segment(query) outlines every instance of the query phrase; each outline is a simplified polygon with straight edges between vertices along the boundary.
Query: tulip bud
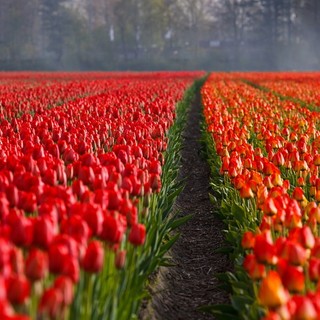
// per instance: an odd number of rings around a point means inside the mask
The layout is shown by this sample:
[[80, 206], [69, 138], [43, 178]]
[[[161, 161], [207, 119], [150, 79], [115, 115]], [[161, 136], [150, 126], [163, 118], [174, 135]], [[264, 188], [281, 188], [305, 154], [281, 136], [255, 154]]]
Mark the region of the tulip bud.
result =
[[320, 259], [315, 257], [311, 257], [309, 261], [308, 271], [309, 279], [314, 282], [318, 282], [318, 281], [320, 277]]
[[11, 235], [10, 233], [11, 240], [15, 245], [20, 246], [26, 247], [30, 246], [33, 240], [33, 228], [34, 230], [33, 220], [30, 219], [23, 216], [19, 216], [17, 215], [13, 217], [12, 216], [11, 225], [10, 223], [11, 229]]
[[244, 249], [252, 249], [254, 248], [255, 240], [255, 236], [253, 232], [249, 231], [245, 232], [244, 233], [242, 239], [241, 244]]
[[54, 282], [54, 288], [59, 290], [62, 294], [63, 300], [63, 306], [68, 306], [72, 303], [74, 295], [73, 288], [73, 283], [71, 279], [69, 277], [61, 275], [56, 278]]
[[97, 236], [101, 234], [102, 228], [103, 220], [104, 222], [103, 212], [101, 209], [101, 207], [95, 204], [82, 204], [85, 208], [82, 214], [81, 215], [88, 225], [90, 229], [93, 236]]
[[26, 275], [30, 280], [31, 281], [36, 281], [41, 279], [45, 277], [48, 271], [48, 257], [47, 253], [38, 249], [34, 249], [30, 251], [26, 260]]
[[89, 244], [86, 251], [82, 264], [83, 269], [87, 272], [94, 273], [100, 272], [103, 266], [104, 258], [104, 251], [102, 246], [100, 242], [95, 240], [94, 240], [89, 243]]
[[122, 199], [121, 194], [119, 191], [110, 189], [112, 190], [108, 190], [108, 210], [118, 210], [120, 204]]
[[293, 191], [292, 196], [295, 200], [300, 201], [302, 201], [304, 196], [304, 192], [303, 191], [300, 187], [296, 187]]
[[287, 292], [283, 286], [281, 279], [279, 275], [276, 271], [271, 270], [263, 280], [259, 289], [259, 297], [260, 303], [264, 306], [268, 308], [275, 308], [285, 304], [288, 300], [289, 297]]
[[118, 269], [123, 269], [126, 261], [126, 250], [121, 250], [117, 252], [115, 258], [115, 267]]
[[310, 320], [315, 320], [319, 319], [319, 315], [317, 312], [315, 307], [310, 298], [309, 298], [305, 296], [293, 296], [292, 299], [295, 303], [295, 308], [294, 312], [292, 316], [293, 319]]
[[28, 297], [29, 299], [31, 289], [29, 281], [24, 277], [26, 276], [13, 274], [6, 280], [7, 292], [7, 296], [9, 301], [13, 304], [21, 304], [25, 302]]
[[38, 246], [45, 249], [50, 245], [53, 239], [56, 232], [55, 231], [53, 222], [52, 222], [48, 216], [44, 215], [37, 218], [34, 223], [34, 236], [33, 243]]
[[101, 239], [113, 243], [120, 243], [122, 239], [124, 231], [124, 228], [120, 220], [110, 215], [106, 215], [104, 218], [104, 221], [102, 226]]
[[249, 185], [250, 184], [245, 183], [241, 189], [239, 191], [240, 197], [245, 199], [249, 199], [254, 197], [254, 195]]
[[266, 273], [266, 269], [265, 265], [258, 263], [254, 255], [252, 254], [247, 254], [243, 262], [243, 266], [251, 278], [251, 279], [255, 280], [259, 280], [265, 277]]
[[282, 280], [284, 285], [289, 291], [294, 292], [303, 292], [305, 287], [305, 279], [303, 271], [300, 267], [296, 267], [288, 264], [283, 275], [282, 276]]
[[65, 245], [61, 244], [54, 244], [54, 243], [49, 246], [49, 253], [48, 251], [49, 257], [49, 268], [50, 272], [55, 273], [62, 273], [63, 267], [64, 269], [65, 260], [69, 257], [69, 253], [68, 249]]
[[161, 186], [162, 185], [161, 178], [159, 174], [151, 174], [150, 177], [150, 185], [153, 191], [157, 193], [160, 192]]
[[134, 245], [136, 246], [141, 245], [144, 243], [146, 234], [146, 230], [145, 225], [141, 224], [138, 223], [138, 224], [133, 225], [131, 228], [129, 236], [129, 242]]
[[[0, 194], [0, 217], [1, 221], [3, 221], [9, 213], [10, 208], [10, 204], [6, 195], [2, 192]], [[12, 202], [16, 201], [14, 204], [18, 204], [17, 203], [17, 198], [13, 197], [12, 200]], [[15, 188], [16, 194], [17, 197], [17, 191], [18, 191], [16, 187], [12, 187]], [[9, 188], [8, 186], [7, 190]], [[10, 189], [12, 189], [11, 187]]]
[[268, 240], [265, 233], [263, 234], [258, 234], [255, 239], [254, 252], [255, 256], [259, 263], [274, 264], [276, 263], [276, 258], [277, 260], [276, 253], [276, 249], [272, 242]]
[[61, 232], [69, 235], [78, 242], [78, 243], [83, 244], [87, 243], [87, 241], [90, 235], [90, 230], [87, 223], [86, 222], [81, 216], [77, 215], [73, 215], [68, 219], [64, 220], [61, 224]]
[[62, 316], [63, 306], [63, 296], [61, 292], [58, 288], [50, 288], [45, 291], [42, 296], [38, 307], [38, 311], [39, 315], [44, 317], [44, 318], [48, 317], [50, 319], [58, 319]]
[[24, 274], [25, 263], [22, 250], [20, 248], [14, 247], [13, 247], [11, 251], [10, 258], [11, 268], [14, 273], [19, 274]]

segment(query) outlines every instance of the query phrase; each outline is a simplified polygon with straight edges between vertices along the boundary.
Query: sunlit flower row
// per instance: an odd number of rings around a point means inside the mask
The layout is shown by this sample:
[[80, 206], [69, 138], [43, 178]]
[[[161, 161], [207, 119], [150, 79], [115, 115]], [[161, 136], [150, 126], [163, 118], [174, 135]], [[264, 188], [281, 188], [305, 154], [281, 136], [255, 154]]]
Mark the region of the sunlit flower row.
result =
[[235, 73], [234, 76], [252, 81], [257, 84], [267, 88], [283, 96], [288, 97], [295, 99], [298, 99], [314, 107], [320, 107], [320, 72], [290, 72], [292, 73], [284, 72], [269, 72], [267, 73]]
[[238, 190], [239, 199], [238, 203], [243, 205], [248, 221], [244, 221], [243, 234], [241, 244], [245, 251], [243, 266], [257, 288], [257, 294], [255, 298], [261, 306], [265, 308], [265, 319], [319, 319], [320, 315], [319, 297], [320, 259], [319, 251], [320, 245], [319, 229], [320, 219], [320, 188], [319, 169], [320, 161], [319, 148], [320, 136], [319, 127], [320, 115], [294, 102], [280, 99], [276, 95], [259, 90], [241, 81], [242, 76], [236, 75], [212, 74], [202, 89], [202, 98], [206, 122], [220, 160], [220, 174], [228, 178], [234, 190]]

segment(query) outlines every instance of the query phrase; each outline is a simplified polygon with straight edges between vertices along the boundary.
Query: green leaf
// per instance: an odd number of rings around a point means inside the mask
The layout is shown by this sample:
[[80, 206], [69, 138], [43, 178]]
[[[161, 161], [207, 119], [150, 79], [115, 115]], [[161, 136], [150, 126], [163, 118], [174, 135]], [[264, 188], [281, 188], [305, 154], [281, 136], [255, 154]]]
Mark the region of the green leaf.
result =
[[218, 305], [213, 305], [203, 306], [199, 307], [198, 310], [207, 313], [214, 315], [216, 319], [234, 320], [239, 319], [238, 312], [231, 306], [233, 305], [221, 304], [216, 304]]
[[231, 211], [234, 216], [235, 219], [237, 220], [242, 224], [247, 222], [246, 219], [245, 209], [241, 206], [240, 207], [237, 203], [233, 202], [232, 204]]
[[232, 296], [231, 298], [231, 302], [233, 307], [240, 312], [242, 312], [249, 309], [250, 307], [254, 302], [253, 298], [252, 298], [248, 296]]
[[234, 248], [231, 246], [223, 246], [225, 247], [221, 247], [214, 250], [213, 253], [221, 253], [226, 254], [230, 253], [234, 251]]
[[189, 214], [189, 215], [184, 216], [180, 218], [173, 220], [169, 225], [170, 230], [174, 230], [184, 224], [188, 221], [193, 217], [193, 214]]
[[178, 233], [174, 235], [171, 239], [161, 246], [161, 251], [160, 255], [165, 253], [165, 252], [169, 251], [169, 250], [178, 239], [180, 235], [180, 233]]
[[170, 262], [170, 259], [164, 258], [166, 259], [162, 259], [159, 264], [160, 266], [165, 267], [174, 267], [178, 265], [175, 263]]
[[167, 201], [170, 203], [173, 202], [174, 199], [180, 194], [184, 187], [184, 185], [183, 185], [179, 187], [167, 197]]

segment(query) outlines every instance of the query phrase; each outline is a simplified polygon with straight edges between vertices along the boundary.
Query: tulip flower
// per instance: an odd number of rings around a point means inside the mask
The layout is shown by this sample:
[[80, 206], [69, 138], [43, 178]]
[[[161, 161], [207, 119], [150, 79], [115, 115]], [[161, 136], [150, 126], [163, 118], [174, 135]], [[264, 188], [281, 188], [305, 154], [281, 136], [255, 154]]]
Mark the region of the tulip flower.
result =
[[137, 224], [132, 225], [129, 235], [129, 242], [134, 245], [137, 246], [142, 245], [145, 241], [146, 233], [146, 229], [144, 225], [139, 223]]
[[13, 304], [21, 304], [25, 302], [29, 297], [30, 296], [31, 288], [29, 281], [22, 275], [16, 275], [12, 274], [7, 280], [6, 278], [7, 296], [9, 301]]
[[267, 275], [262, 281], [259, 290], [259, 300], [262, 305], [268, 308], [275, 308], [285, 304], [289, 300], [289, 296], [282, 283], [281, 279], [279, 275], [276, 271], [270, 271]]
[[104, 220], [102, 226], [102, 230], [100, 236], [104, 241], [107, 241], [111, 243], [120, 243], [122, 239], [124, 232], [124, 228], [122, 224], [119, 219], [116, 218], [111, 215], [105, 215]]
[[245, 231], [242, 238], [241, 244], [244, 249], [253, 249], [255, 244], [255, 235], [250, 231]]
[[318, 314], [314, 305], [311, 300], [307, 297], [301, 296], [295, 296], [291, 299], [294, 301], [295, 305], [295, 310], [292, 316], [293, 319], [298, 319], [315, 320], [319, 318], [319, 314]]
[[302, 292], [305, 288], [305, 277], [303, 271], [300, 267], [296, 267], [288, 264], [283, 275], [282, 276], [282, 281], [284, 285], [289, 291], [294, 292]]
[[62, 315], [63, 305], [63, 295], [61, 291], [57, 288], [48, 288], [43, 294], [40, 301], [38, 309], [38, 312], [40, 316], [47, 317], [50, 319], [60, 319], [58, 318]]
[[276, 254], [276, 249], [274, 245], [267, 237], [265, 233], [264, 234], [260, 234], [256, 235], [255, 240], [255, 244], [253, 250], [253, 252], [256, 258], [259, 263], [271, 264], [275, 264], [277, 259]]
[[56, 278], [53, 285], [55, 289], [59, 290], [62, 295], [62, 305], [64, 306], [68, 306], [72, 303], [74, 296], [74, 292], [73, 283], [71, 279], [69, 277], [61, 275], [61, 276], [56, 277]]
[[49, 266], [48, 257], [47, 253], [38, 249], [32, 249], [29, 253], [27, 258], [26, 259], [26, 275], [30, 281], [36, 281], [44, 278], [49, 270]]
[[84, 270], [91, 273], [95, 273], [100, 272], [103, 266], [104, 258], [104, 251], [102, 246], [100, 242], [95, 240], [94, 240], [89, 243], [89, 244], [87, 248], [82, 262], [82, 266]]

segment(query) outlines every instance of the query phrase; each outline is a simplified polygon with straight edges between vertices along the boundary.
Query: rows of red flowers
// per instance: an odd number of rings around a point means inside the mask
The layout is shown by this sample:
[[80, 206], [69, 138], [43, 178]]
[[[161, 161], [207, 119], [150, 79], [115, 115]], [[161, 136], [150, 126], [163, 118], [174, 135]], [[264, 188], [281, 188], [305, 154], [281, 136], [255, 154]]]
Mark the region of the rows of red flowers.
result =
[[[202, 89], [202, 98], [207, 129], [218, 156], [213, 163], [219, 166], [224, 186], [213, 184], [221, 193], [224, 218], [229, 226], [229, 240], [236, 242], [234, 252], [239, 269], [233, 278], [235, 295], [232, 301], [235, 308], [241, 307], [242, 319], [255, 319], [261, 317], [265, 319], [320, 319], [320, 257], [319, 253], [320, 243], [319, 225], [320, 221], [320, 184], [319, 173], [320, 157], [319, 150], [320, 134], [319, 129], [320, 115], [292, 100], [281, 99], [271, 92], [262, 91], [241, 81], [243, 77], [264, 84], [265, 74], [211, 74]], [[274, 75], [268, 75], [268, 85], [282, 94], [292, 94], [288, 90], [288, 81], [272, 81]], [[301, 88], [309, 87], [315, 96], [320, 93], [313, 81], [302, 83]], [[240, 271], [244, 269], [251, 279], [251, 287], [246, 285], [246, 279]], [[242, 239], [238, 237], [239, 231], [243, 234]], [[299, 94], [300, 99], [305, 97]]]
[[140, 283], [144, 278], [144, 271], [158, 262], [154, 250], [160, 251], [159, 244], [153, 243], [162, 239], [157, 233], [148, 239], [149, 230], [158, 229], [151, 224], [156, 222], [157, 196], [161, 190], [164, 160], [168, 142], [167, 134], [176, 119], [175, 104], [181, 100], [186, 89], [201, 73], [115, 74], [28, 74], [4, 74], [0, 76], [0, 294], [0, 319], [68, 319], [101, 319], [129, 319], [141, 297]]
[[269, 89], [283, 96], [289, 97], [294, 99], [298, 99], [306, 103], [310, 106], [316, 107], [320, 105], [320, 72], [290, 72], [292, 73], [284, 72], [271, 72], [269, 73], [234, 73], [233, 75], [236, 77], [254, 82], [254, 83]]

